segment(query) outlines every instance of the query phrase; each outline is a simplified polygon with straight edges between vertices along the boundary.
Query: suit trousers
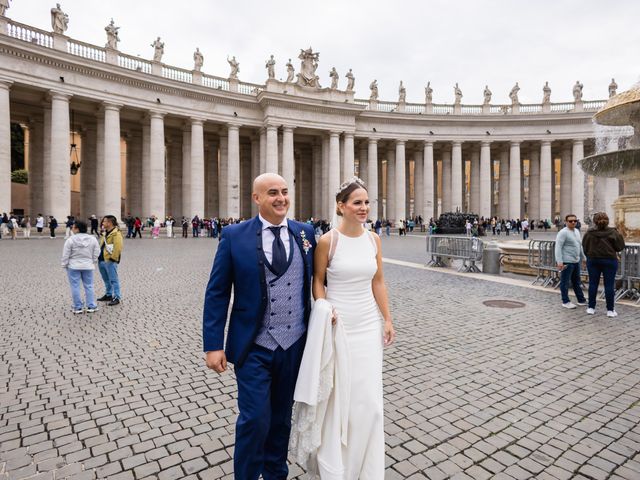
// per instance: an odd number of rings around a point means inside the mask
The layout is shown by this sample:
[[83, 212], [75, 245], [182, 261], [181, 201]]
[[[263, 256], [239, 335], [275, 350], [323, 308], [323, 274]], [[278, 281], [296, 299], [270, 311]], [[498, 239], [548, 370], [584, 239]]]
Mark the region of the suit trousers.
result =
[[251, 348], [243, 364], [235, 367], [238, 389], [238, 399], [239, 415], [236, 425], [236, 438], [234, 454], [234, 478], [238, 480], [257, 480], [261, 474], [264, 480], [286, 480], [288, 474], [287, 457], [291, 423], [294, 390], [305, 344], [306, 334], [285, 351], [280, 347], [273, 351], [255, 344]]

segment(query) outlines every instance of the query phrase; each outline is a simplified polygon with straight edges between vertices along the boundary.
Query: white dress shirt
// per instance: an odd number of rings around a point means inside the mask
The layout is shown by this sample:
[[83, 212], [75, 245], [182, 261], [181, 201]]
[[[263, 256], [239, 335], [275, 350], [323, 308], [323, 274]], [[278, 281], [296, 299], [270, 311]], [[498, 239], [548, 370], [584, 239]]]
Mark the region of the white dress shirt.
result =
[[290, 251], [290, 244], [287, 219], [286, 218], [278, 225], [274, 225], [267, 221], [259, 213], [259, 218], [262, 223], [262, 245], [264, 254], [269, 263], [272, 263], [272, 246], [275, 237], [269, 227], [277, 226], [281, 226], [280, 231], [281, 239], [284, 245], [287, 260], [289, 259]]

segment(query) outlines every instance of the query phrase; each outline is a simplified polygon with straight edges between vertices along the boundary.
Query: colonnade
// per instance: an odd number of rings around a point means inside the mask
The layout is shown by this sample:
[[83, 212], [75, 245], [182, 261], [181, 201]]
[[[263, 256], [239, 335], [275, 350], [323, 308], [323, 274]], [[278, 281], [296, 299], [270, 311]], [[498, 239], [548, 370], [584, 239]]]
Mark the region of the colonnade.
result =
[[[575, 213], [581, 217], [585, 216], [585, 176], [578, 163], [584, 156], [585, 139], [493, 140], [453, 140], [401, 138], [397, 139], [361, 135], [358, 131], [298, 129], [295, 125], [266, 123], [262, 128], [244, 126], [239, 122], [219, 124], [200, 117], [186, 118], [169, 117], [164, 111], [148, 110], [137, 123], [121, 115], [126, 106], [108, 102], [99, 104], [93, 121], [81, 122], [82, 154], [80, 212], [71, 211], [70, 175], [69, 171], [70, 95], [51, 90], [42, 106], [42, 113], [32, 124], [33, 159], [30, 163], [31, 215], [41, 212], [64, 219], [68, 213], [86, 215], [123, 214], [189, 217], [200, 215], [240, 218], [255, 214], [255, 208], [250, 199], [252, 178], [262, 171], [279, 172], [289, 184], [292, 218], [332, 218], [337, 187], [357, 172], [368, 185], [373, 218], [404, 219], [411, 215], [421, 215], [425, 220], [447, 211], [469, 211], [485, 217], [552, 219], [556, 214]], [[3, 82], [0, 86], [0, 209], [10, 211], [10, 84]], [[121, 143], [126, 143], [125, 176], [121, 170]], [[560, 186], [558, 200], [555, 191], [556, 182]], [[559, 158], [560, 167], [556, 169], [554, 158]], [[526, 160], [529, 173], [523, 172]]]

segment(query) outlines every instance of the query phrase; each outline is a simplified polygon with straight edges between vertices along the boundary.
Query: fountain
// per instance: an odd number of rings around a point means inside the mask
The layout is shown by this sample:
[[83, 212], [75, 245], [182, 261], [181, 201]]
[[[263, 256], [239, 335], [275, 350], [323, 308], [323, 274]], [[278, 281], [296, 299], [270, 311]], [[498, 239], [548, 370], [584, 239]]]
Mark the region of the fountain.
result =
[[601, 110], [594, 115], [594, 122], [599, 125], [618, 127], [633, 127], [633, 133], [626, 144], [625, 149], [600, 153], [587, 157], [580, 161], [581, 168], [588, 174], [598, 177], [618, 178], [624, 181], [624, 194], [617, 198], [613, 204], [616, 224], [627, 240], [640, 241], [640, 82], [628, 90], [612, 97]]

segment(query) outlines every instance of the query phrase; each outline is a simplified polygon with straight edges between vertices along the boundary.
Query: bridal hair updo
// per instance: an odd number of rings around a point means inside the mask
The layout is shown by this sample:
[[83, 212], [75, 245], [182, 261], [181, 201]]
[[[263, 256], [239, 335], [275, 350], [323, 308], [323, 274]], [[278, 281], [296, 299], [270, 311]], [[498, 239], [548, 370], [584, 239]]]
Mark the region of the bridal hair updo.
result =
[[337, 206], [338, 203], [346, 203], [350, 197], [353, 192], [358, 189], [363, 189], [368, 192], [364, 182], [360, 179], [356, 175], [349, 180], [341, 184], [336, 194], [336, 214], [339, 216], [343, 216]]

